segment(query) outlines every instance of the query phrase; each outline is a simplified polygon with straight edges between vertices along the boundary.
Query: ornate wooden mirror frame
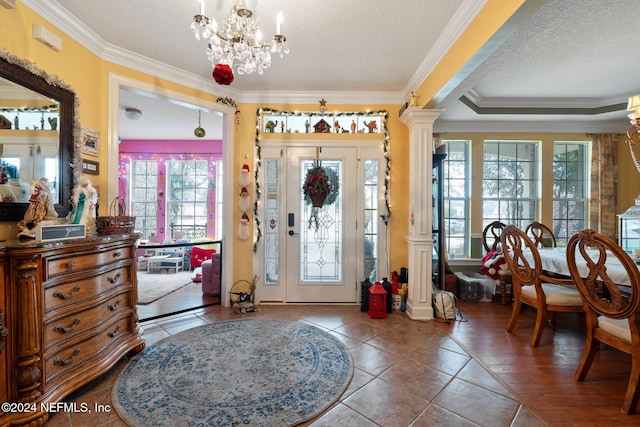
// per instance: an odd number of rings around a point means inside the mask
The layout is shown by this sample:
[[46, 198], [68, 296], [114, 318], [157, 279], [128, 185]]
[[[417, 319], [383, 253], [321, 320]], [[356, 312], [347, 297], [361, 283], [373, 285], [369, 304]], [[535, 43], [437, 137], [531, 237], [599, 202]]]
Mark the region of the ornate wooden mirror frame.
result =
[[[78, 145], [80, 138], [80, 128], [76, 115], [77, 106], [75, 93], [65, 84], [55, 76], [49, 75], [28, 61], [19, 59], [4, 51], [0, 51], [0, 76], [19, 85], [50, 98], [59, 103], [59, 121], [58, 125], [59, 133], [59, 188], [60, 200], [55, 203], [55, 209], [60, 217], [65, 217], [71, 209], [70, 203], [74, 181], [81, 168], [74, 165], [81, 165], [80, 152]], [[28, 203], [0, 203], [0, 221], [20, 221], [24, 216]]]

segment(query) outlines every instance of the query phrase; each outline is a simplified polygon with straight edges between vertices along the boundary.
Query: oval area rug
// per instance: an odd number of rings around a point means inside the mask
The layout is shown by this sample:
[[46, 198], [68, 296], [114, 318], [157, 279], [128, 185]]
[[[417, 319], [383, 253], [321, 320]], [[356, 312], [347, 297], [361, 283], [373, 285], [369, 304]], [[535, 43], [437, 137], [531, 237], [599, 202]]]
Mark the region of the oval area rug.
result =
[[194, 328], [169, 337], [146, 349], [132, 360], [123, 370], [117, 379], [112, 392], [113, 403], [120, 417], [133, 426], [229, 426], [240, 425], [263, 426], [292, 426], [313, 418], [338, 400], [349, 384], [353, 374], [353, 362], [349, 351], [338, 339], [316, 327], [304, 323], [265, 319], [243, 319], [219, 322]]

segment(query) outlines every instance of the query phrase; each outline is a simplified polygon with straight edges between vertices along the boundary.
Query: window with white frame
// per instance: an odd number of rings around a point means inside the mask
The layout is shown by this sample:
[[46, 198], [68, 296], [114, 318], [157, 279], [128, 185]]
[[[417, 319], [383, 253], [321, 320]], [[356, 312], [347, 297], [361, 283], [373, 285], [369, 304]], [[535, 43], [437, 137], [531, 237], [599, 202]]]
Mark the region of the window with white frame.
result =
[[[168, 226], [179, 226], [181, 230], [194, 229], [204, 229], [204, 237], [206, 237], [208, 191], [209, 187], [209, 173], [206, 160], [173, 160], [168, 162], [167, 173], [167, 210]], [[195, 236], [199, 234], [198, 230], [194, 232]]]
[[135, 231], [142, 234], [142, 239], [148, 239], [152, 233], [156, 232], [158, 228], [157, 220], [158, 164], [156, 160], [135, 160], [131, 162], [131, 169], [130, 173], [131, 181], [131, 209], [136, 219], [135, 226]]
[[569, 142], [555, 141], [554, 145], [553, 168], [554, 173], [553, 190], [553, 231], [557, 241], [567, 243], [570, 237], [586, 227], [587, 198], [587, 144], [582, 142]]
[[483, 152], [483, 226], [495, 220], [508, 224], [514, 224], [521, 228], [523, 228], [536, 219], [538, 185], [537, 166], [537, 143], [532, 141], [505, 141], [485, 140]]
[[449, 140], [442, 143], [447, 147], [447, 155], [444, 161], [444, 212], [445, 234], [445, 243], [448, 253], [461, 257], [466, 257], [470, 255], [469, 233], [469, 183], [469, 141], [463, 140]]

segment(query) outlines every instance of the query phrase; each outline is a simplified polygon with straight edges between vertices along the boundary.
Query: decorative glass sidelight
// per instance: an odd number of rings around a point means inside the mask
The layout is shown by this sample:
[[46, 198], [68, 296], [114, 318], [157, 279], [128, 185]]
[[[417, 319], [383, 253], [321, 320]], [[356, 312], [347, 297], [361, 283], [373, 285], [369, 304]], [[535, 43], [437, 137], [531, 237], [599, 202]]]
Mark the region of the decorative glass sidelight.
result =
[[369, 279], [373, 283], [378, 280], [377, 271], [377, 261], [379, 230], [378, 223], [379, 213], [379, 185], [378, 181], [379, 171], [379, 160], [364, 160], [364, 195], [363, 199], [364, 203], [364, 246], [363, 250], [364, 258], [364, 277]]
[[280, 159], [267, 159], [265, 162], [265, 217], [266, 221], [265, 232], [264, 276], [264, 281], [265, 285], [273, 285], [279, 283], [279, 279], [280, 237], [281, 228], [278, 220], [280, 216], [280, 193], [279, 189], [280, 169]]
[[[304, 193], [301, 191], [300, 206], [300, 255], [300, 282], [321, 282], [326, 283], [342, 281], [342, 266], [344, 232], [343, 219], [343, 203], [341, 191], [335, 191], [333, 195], [335, 199], [330, 203], [325, 202], [322, 207], [312, 207], [305, 199]], [[342, 160], [329, 160], [323, 159], [322, 167], [327, 170], [331, 170], [328, 174], [336, 180], [336, 189], [342, 188]], [[307, 171], [314, 166], [314, 159], [302, 160], [300, 166], [300, 188], [302, 188]]]

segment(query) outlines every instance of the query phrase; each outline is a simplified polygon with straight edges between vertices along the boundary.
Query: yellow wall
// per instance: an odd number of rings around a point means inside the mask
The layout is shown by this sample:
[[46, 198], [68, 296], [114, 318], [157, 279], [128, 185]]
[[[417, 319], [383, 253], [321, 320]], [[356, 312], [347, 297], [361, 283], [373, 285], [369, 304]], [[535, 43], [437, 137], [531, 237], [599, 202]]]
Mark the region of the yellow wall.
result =
[[[205, 100], [215, 102], [217, 97], [102, 60], [18, 2], [15, 10], [0, 9], [0, 48], [19, 58], [28, 60], [49, 74], [56, 75], [75, 92], [80, 102], [78, 114], [81, 125], [99, 132], [101, 137], [99, 162], [101, 175], [89, 177], [100, 189], [107, 189], [107, 176], [108, 119], [108, 75], [112, 73]], [[408, 130], [398, 119], [399, 105], [330, 105], [329, 111], [352, 111], [389, 110], [388, 128], [391, 136], [390, 147], [392, 159], [392, 169], [390, 179], [390, 202], [392, 213], [390, 220], [390, 268], [395, 271], [407, 265], [407, 248], [404, 238], [408, 229], [408, 217], [406, 201], [408, 196], [408, 175], [402, 171], [408, 171]], [[256, 112], [260, 106], [283, 110], [316, 111], [319, 105], [271, 105], [239, 104], [240, 113], [240, 124], [236, 126], [234, 161], [234, 170], [239, 170], [245, 161], [244, 154], [254, 152]], [[252, 239], [245, 241], [234, 240], [234, 260], [243, 260], [234, 264], [234, 282], [241, 279], [250, 280], [247, 272], [253, 269], [245, 260], [250, 260], [252, 252]], [[31, 30], [33, 23], [40, 23], [62, 39], [62, 50], [57, 52], [32, 38]], [[15, 223], [0, 223], [0, 237], [10, 238], [17, 234]], [[237, 229], [241, 216], [235, 213], [233, 229]], [[108, 204], [102, 202], [100, 215], [105, 215]]]
[[[97, 130], [101, 136], [99, 163], [101, 174], [91, 178], [94, 184], [105, 190], [109, 178], [106, 174], [108, 125], [108, 74], [112, 73], [215, 103], [215, 96], [102, 60], [97, 57], [17, 1], [17, 9], [0, 9], [0, 48], [17, 57], [31, 61], [40, 69], [57, 76], [75, 91], [80, 101], [78, 113], [82, 126]], [[348, 111], [389, 110], [390, 153], [391, 157], [390, 198], [392, 213], [390, 220], [390, 271], [407, 265], [407, 246], [404, 239], [408, 230], [408, 128], [398, 120], [399, 105], [333, 105], [329, 102], [328, 111]], [[525, 0], [489, 0], [485, 8], [463, 36], [417, 91], [421, 104], [427, 103], [459, 70], [512, 14], [523, 4]], [[283, 110], [317, 110], [318, 105], [270, 105], [240, 104], [240, 124], [236, 126], [234, 161], [234, 170], [239, 170], [245, 161], [244, 153], [252, 153], [255, 136], [255, 115], [259, 106]], [[640, 192], [640, 181], [629, 159], [627, 148], [621, 145], [620, 178], [626, 184], [620, 187], [619, 194], [618, 213], [623, 212]], [[57, 52], [31, 37], [33, 23], [40, 23], [60, 37], [63, 45], [62, 51]], [[248, 260], [252, 253], [252, 240], [234, 242], [234, 260]], [[246, 274], [252, 268], [245, 261], [236, 263], [233, 280], [250, 279]], [[16, 235], [15, 223], [0, 222], [0, 238]], [[480, 194], [481, 171], [473, 170], [473, 195]], [[554, 135], [509, 135], [510, 138], [546, 139]], [[481, 212], [481, 199], [474, 196], [472, 203], [473, 212]], [[473, 218], [472, 233], [481, 230], [480, 219]], [[481, 155], [481, 146], [473, 145], [473, 156]], [[233, 229], [237, 228], [241, 216], [235, 214]], [[541, 213], [543, 221], [549, 218], [550, 210]], [[107, 203], [102, 203], [100, 214], [104, 215]], [[505, 134], [498, 134], [494, 138], [505, 137]], [[446, 139], [457, 138], [447, 134]]]

